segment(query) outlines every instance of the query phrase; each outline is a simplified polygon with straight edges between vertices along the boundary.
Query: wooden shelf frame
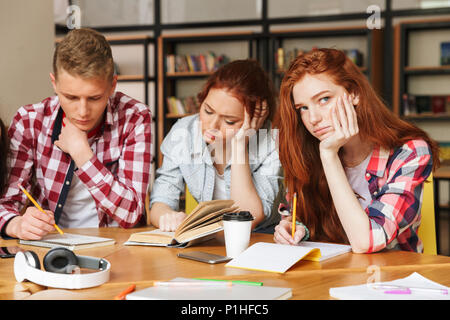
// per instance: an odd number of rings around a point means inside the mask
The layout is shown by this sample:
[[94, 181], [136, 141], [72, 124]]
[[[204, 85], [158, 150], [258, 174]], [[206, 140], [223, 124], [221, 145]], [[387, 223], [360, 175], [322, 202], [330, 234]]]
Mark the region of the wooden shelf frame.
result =
[[[446, 121], [450, 120], [450, 115], [445, 113], [441, 114], [422, 114], [406, 116], [402, 115], [402, 98], [403, 94], [408, 93], [408, 81], [409, 77], [418, 76], [450, 75], [450, 66], [432, 66], [413, 66], [409, 65], [408, 54], [408, 46], [410, 33], [418, 31], [450, 29], [450, 19], [440, 19], [429, 19], [411, 20], [405, 21], [396, 25], [394, 31], [394, 49], [393, 88], [393, 111], [405, 119], [415, 121]], [[447, 94], [450, 95], [450, 88]]]

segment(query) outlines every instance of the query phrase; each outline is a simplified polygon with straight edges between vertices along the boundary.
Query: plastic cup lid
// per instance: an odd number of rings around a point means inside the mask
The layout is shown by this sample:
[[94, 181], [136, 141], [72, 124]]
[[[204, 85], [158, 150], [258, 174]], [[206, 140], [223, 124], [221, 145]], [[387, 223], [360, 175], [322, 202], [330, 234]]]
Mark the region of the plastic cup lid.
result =
[[223, 220], [228, 221], [250, 221], [254, 220], [254, 218], [249, 211], [242, 211], [238, 212], [230, 213], [225, 213], [223, 216]]

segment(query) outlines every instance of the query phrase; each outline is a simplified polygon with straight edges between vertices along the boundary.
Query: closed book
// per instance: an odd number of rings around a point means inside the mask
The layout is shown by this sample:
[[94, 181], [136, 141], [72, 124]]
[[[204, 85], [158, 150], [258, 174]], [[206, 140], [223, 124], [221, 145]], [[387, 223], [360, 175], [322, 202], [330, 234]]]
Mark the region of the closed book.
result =
[[447, 96], [446, 99], [446, 113], [450, 115], [450, 96]]
[[[225, 301], [234, 300], [285, 300], [292, 297], [292, 289], [283, 287], [261, 286], [257, 286], [241, 284], [233, 284], [230, 286], [216, 285], [201, 286], [206, 282], [203, 280], [198, 280], [186, 278], [175, 278], [168, 282], [183, 282], [184, 286], [172, 286], [168, 285], [164, 286], [154, 286], [128, 294], [126, 297], [127, 300], [227, 300]], [[200, 286], [195, 285], [199, 282]]]
[[446, 111], [446, 96], [432, 96], [431, 100], [432, 112], [435, 113], [445, 113]]
[[284, 53], [284, 49], [282, 48], [278, 48], [277, 53], [277, 64], [278, 70], [284, 70], [285, 68]]
[[432, 112], [431, 105], [431, 96], [425, 95], [416, 95], [416, 105], [418, 113], [422, 114], [425, 113], [430, 113]]
[[114, 239], [99, 237], [76, 234], [65, 233], [61, 236], [59, 233], [55, 234], [49, 234], [44, 237], [40, 240], [20, 240], [19, 242], [20, 244], [36, 246], [51, 248], [59, 247], [63, 247], [73, 251], [73, 250], [84, 249], [102, 246], [112, 245], [116, 242]]
[[441, 45], [441, 65], [450, 65], [450, 42], [442, 42]]

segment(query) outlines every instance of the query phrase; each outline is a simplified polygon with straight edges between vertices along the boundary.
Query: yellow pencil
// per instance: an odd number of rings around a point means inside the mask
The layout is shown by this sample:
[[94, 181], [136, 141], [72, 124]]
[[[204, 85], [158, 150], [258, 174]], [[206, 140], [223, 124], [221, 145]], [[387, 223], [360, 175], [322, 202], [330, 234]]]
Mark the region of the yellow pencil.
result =
[[[19, 187], [25, 194], [35, 206], [37, 209], [45, 214], [48, 214], [42, 208], [34, 199], [26, 190], [20, 183], [18, 185]], [[55, 224], [54, 225], [55, 229], [62, 235], [64, 234], [62, 230]]]
[[296, 211], [297, 197], [297, 193], [294, 193], [293, 206], [292, 211], [293, 209], [292, 222], [292, 238], [294, 238], [295, 231], [296, 227]]

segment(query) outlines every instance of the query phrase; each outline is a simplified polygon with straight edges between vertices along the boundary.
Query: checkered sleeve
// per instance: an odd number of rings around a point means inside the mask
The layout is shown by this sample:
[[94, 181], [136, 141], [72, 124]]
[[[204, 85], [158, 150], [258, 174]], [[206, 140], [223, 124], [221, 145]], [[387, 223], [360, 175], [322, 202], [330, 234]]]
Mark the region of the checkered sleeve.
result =
[[430, 174], [432, 169], [432, 159], [431, 152], [426, 142], [419, 140], [411, 140], [396, 151], [389, 161], [390, 165], [388, 177], [386, 182], [380, 189], [375, 198], [366, 210], [370, 220], [370, 246], [368, 252], [376, 252], [381, 250], [398, 242], [402, 247], [410, 247], [414, 249], [415, 245], [407, 242], [417, 241], [416, 229], [420, 218], [419, 211], [421, 207], [421, 202], [424, 182]]
[[35, 114], [29, 111], [30, 106], [26, 106], [19, 109], [12, 121], [8, 133], [10, 140], [10, 153], [9, 157], [10, 173], [8, 182], [8, 186], [4, 194], [0, 199], [0, 226], [1, 234], [5, 236], [4, 228], [9, 220], [17, 216], [27, 200], [26, 195], [17, 187], [20, 182], [25, 188], [29, 190], [29, 179], [31, 175], [31, 170], [33, 166], [33, 151], [34, 141], [31, 127], [32, 123], [38, 121], [32, 116]]
[[[119, 223], [122, 228], [130, 228], [137, 224], [145, 212], [144, 203], [149, 184], [151, 159], [151, 113], [147, 111], [133, 114], [125, 128], [126, 132], [124, 137], [125, 141], [123, 146], [121, 155], [118, 161], [118, 169], [117, 174], [113, 174], [105, 166], [95, 155], [81, 167], [76, 172], [79, 178], [87, 187], [95, 201], [99, 212], [99, 216], [107, 215]], [[100, 219], [100, 225], [102, 225], [102, 219]]]

